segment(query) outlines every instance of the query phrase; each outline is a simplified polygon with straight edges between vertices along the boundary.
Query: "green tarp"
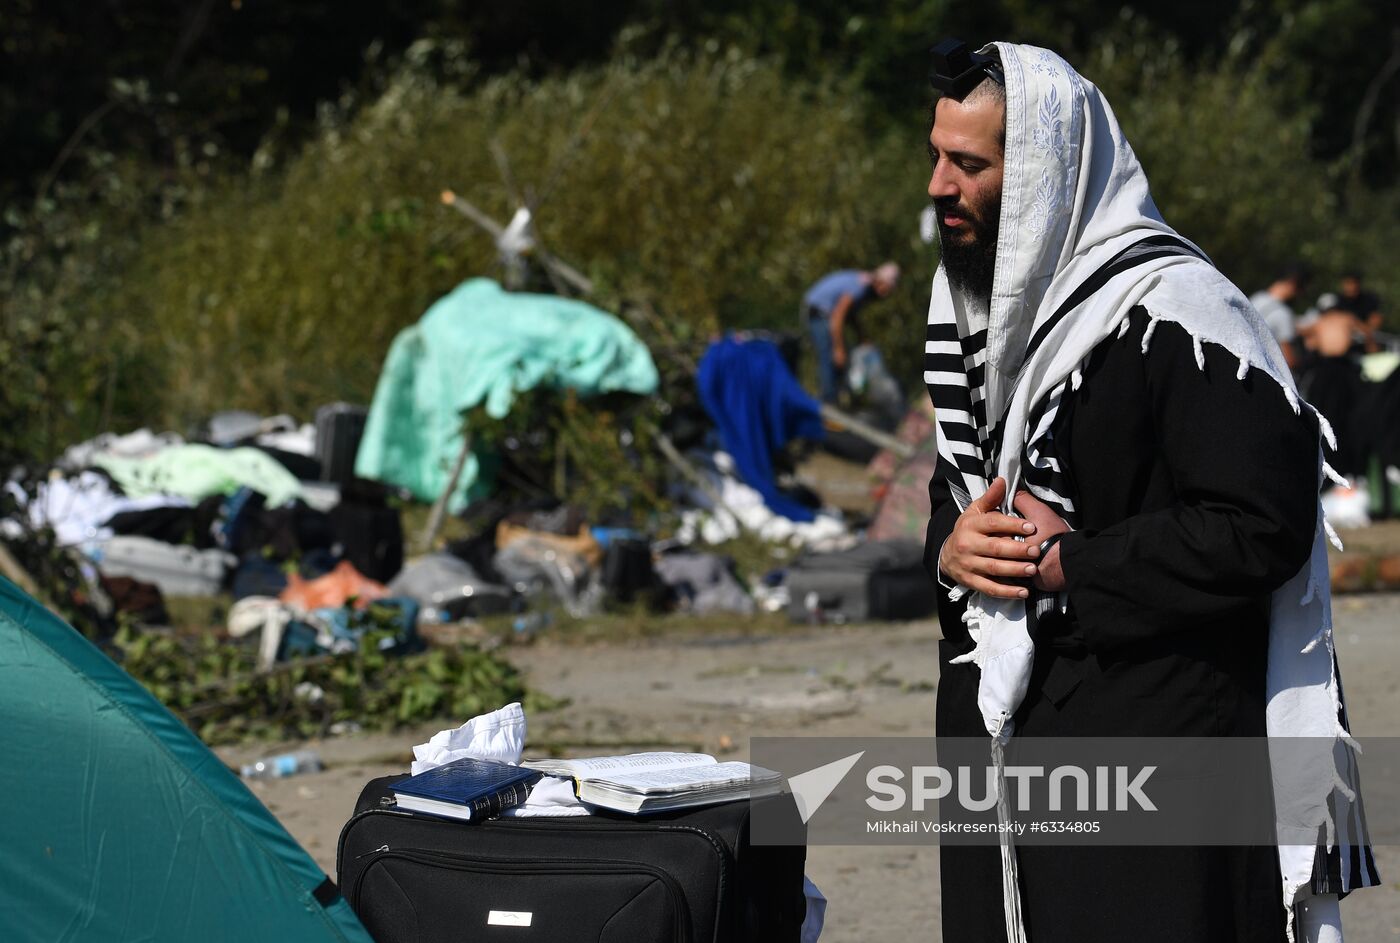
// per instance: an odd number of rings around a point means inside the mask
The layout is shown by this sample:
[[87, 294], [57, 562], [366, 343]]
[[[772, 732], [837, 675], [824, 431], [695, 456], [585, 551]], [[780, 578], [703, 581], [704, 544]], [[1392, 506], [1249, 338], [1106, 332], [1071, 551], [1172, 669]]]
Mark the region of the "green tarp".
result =
[[231, 494], [244, 485], [263, 494], [269, 507], [281, 506], [301, 494], [301, 487], [296, 477], [275, 459], [254, 447], [224, 449], [195, 444], [168, 447], [148, 457], [134, 458], [100, 455], [92, 463], [110, 474], [126, 494], [134, 497], [155, 494], [176, 495], [195, 503], [215, 494]]
[[0, 938], [9, 941], [139, 940], [148, 943], [213, 943], [250, 940], [373, 943], [342, 897], [323, 895], [324, 907], [313, 893], [327, 877], [244, 785], [202, 742], [108, 657], [7, 580], [0, 578], [0, 713], [5, 725], [0, 781]]
[[[588, 304], [555, 296], [505, 292], [493, 280], [471, 279], [434, 304], [417, 324], [400, 332], [392, 344], [377, 387], [357, 457], [356, 474], [409, 489], [419, 500], [434, 501], [446, 486], [463, 441], [463, 412], [484, 403], [490, 417], [507, 416], [517, 394], [541, 386], [575, 390], [584, 395], [615, 391], [649, 394], [657, 391], [658, 375], [648, 349], [621, 320]], [[479, 455], [472, 454], [448, 506], [454, 513], [490, 491], [491, 483]]]

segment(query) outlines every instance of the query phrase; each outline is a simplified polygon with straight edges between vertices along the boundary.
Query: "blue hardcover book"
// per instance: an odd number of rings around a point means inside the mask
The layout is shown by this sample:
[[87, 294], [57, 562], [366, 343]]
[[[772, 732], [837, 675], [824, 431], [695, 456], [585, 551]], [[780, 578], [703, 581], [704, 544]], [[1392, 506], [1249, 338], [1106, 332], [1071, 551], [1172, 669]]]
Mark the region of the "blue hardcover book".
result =
[[406, 810], [459, 819], [478, 820], [496, 815], [503, 810], [524, 803], [531, 787], [543, 775], [538, 771], [495, 761], [467, 758], [448, 763], [393, 785], [398, 808]]

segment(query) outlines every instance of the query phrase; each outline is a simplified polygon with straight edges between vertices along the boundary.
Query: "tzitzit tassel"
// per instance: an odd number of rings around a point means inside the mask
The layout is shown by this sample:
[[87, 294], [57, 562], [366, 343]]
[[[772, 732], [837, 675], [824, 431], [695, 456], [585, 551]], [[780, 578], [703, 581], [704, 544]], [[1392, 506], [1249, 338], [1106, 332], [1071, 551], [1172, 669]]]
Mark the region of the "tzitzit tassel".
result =
[[1201, 371], [1205, 371], [1205, 361], [1202, 343], [1202, 339], [1196, 335], [1192, 335], [1193, 339], [1193, 346], [1195, 359], [1198, 367]]
[[1330, 542], [1339, 552], [1344, 550], [1343, 543], [1332, 525], [1324, 517], [1323, 522], [1323, 526]]
[[1007, 727], [1009, 717], [1004, 711], [991, 740], [990, 752], [994, 767], [997, 792], [997, 808], [1002, 866], [1002, 890], [1007, 939], [1008, 943], [1028, 943], [1023, 917], [1019, 884], [1019, 872], [1015, 849], [1008, 826], [1010, 822], [1010, 813], [1005, 780], [1004, 742], [1010, 736]]
[[1157, 324], [1157, 320], [1152, 319], [1145, 330], [1141, 345], [1141, 351], [1144, 355], [1147, 354], [1151, 338]]

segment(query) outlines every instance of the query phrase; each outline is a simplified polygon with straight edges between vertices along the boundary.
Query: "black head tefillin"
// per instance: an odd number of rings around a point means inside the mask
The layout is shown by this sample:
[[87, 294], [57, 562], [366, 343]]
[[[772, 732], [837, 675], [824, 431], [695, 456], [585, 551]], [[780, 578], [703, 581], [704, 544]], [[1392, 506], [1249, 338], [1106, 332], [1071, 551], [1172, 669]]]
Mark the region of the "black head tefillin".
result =
[[974, 52], [962, 41], [951, 37], [941, 41], [931, 49], [932, 63], [929, 75], [930, 82], [934, 89], [943, 95], [961, 100], [985, 78], [989, 77], [1001, 85], [1005, 85], [1004, 75], [1000, 64], [995, 57]]

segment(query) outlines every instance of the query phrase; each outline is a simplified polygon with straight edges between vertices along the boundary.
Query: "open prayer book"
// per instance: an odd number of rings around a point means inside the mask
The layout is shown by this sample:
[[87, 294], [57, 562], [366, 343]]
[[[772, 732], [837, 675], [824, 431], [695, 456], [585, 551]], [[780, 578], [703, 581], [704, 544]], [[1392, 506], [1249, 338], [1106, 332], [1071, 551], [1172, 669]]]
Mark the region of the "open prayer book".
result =
[[777, 773], [739, 761], [717, 762], [713, 756], [692, 753], [654, 752], [565, 760], [526, 760], [520, 765], [549, 774], [574, 778], [579, 800], [601, 807], [634, 814], [670, 810], [731, 801], [778, 791], [783, 778]]

